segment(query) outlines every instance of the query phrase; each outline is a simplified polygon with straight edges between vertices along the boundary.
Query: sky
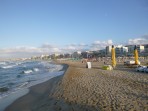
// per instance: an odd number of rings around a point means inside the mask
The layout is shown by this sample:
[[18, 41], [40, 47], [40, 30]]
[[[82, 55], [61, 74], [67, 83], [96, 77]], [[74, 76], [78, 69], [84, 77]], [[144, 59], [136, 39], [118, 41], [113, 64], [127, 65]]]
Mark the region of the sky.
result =
[[57, 53], [71, 53], [77, 50], [99, 50], [104, 48], [108, 45], [117, 45], [124, 44], [122, 45], [133, 44], [144, 44], [148, 43], [148, 0], [0, 0], [0, 58], [28, 57], [35, 55]]

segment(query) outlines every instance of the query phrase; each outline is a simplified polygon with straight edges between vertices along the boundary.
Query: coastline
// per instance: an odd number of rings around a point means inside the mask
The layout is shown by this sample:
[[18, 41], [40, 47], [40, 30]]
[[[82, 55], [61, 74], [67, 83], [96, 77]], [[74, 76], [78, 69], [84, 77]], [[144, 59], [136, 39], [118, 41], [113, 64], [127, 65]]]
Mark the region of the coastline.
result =
[[131, 111], [144, 111], [148, 110], [147, 103], [148, 102], [147, 97], [148, 97], [147, 92], [148, 75], [139, 72], [135, 72], [134, 69], [127, 68], [122, 65], [111, 71], [103, 70], [101, 69], [102, 63], [97, 63], [93, 62], [92, 65], [93, 66], [91, 69], [87, 69], [85, 63], [78, 62], [74, 61], [61, 61], [54, 63], [61, 64], [68, 64], [68, 67], [64, 75], [56, 77], [46, 82], [32, 87], [30, 93], [24, 96], [8, 107], [5, 111], [126, 111], [124, 110]]
[[54, 78], [53, 78], [45, 82], [31, 87], [29, 93], [20, 98], [15, 101], [4, 110], [5, 111], [32, 111], [32, 109], [34, 109], [40, 100], [41, 101], [44, 103], [43, 101], [46, 101], [44, 102], [48, 101], [48, 96], [52, 89], [55, 84], [57, 84], [57, 83], [60, 79], [63, 76], [59, 76]]
[[[31, 110], [31, 109], [33, 105], [32, 103], [35, 103], [40, 97], [41, 96], [46, 95], [47, 97], [54, 87], [55, 85], [56, 87], [57, 82], [61, 79], [63, 75], [61, 75], [56, 77], [55, 77], [48, 80], [42, 83], [37, 84], [37, 85], [32, 86], [27, 90], [29, 91], [25, 93], [14, 101], [13, 102], [12, 101], [10, 105], [6, 107], [4, 111], [17, 111], [21, 110], [22, 111]], [[64, 64], [61, 65], [63, 65], [63, 69], [59, 70], [62, 71], [66, 72], [65, 71], [67, 70], [68, 66], [69, 65]], [[27, 107], [24, 108], [24, 104], [26, 104]]]
[[16, 100], [25, 95], [28, 94], [29, 90], [28, 88], [24, 88], [26, 89], [22, 89], [14, 93], [12, 93], [12, 94], [7, 96], [3, 101], [0, 101], [0, 111], [4, 111], [4, 109], [8, 107], [10, 105]]

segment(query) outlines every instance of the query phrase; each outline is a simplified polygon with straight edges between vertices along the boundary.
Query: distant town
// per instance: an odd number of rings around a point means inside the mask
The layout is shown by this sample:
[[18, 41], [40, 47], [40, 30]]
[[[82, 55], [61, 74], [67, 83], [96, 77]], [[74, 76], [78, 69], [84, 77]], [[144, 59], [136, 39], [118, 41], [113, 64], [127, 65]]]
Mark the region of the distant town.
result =
[[[72, 53], [67, 53], [63, 54], [57, 53], [47, 55], [35, 56], [34, 56], [30, 58], [21, 58], [21, 60], [27, 60], [25, 59], [29, 60], [28, 59], [34, 60], [39, 59], [43, 60], [52, 59], [62, 59], [71, 58], [75, 59], [90, 58], [98, 58], [107, 57], [111, 57], [111, 52], [112, 46], [106, 46], [106, 48], [101, 50], [93, 51], [76, 51]], [[133, 57], [134, 55], [134, 49], [135, 45], [125, 45], [127, 46], [117, 45], [119, 46], [115, 46], [115, 49], [116, 57]], [[141, 45], [136, 45], [137, 47], [138, 53], [140, 58], [141, 57], [148, 57], [148, 44], [145, 44]]]

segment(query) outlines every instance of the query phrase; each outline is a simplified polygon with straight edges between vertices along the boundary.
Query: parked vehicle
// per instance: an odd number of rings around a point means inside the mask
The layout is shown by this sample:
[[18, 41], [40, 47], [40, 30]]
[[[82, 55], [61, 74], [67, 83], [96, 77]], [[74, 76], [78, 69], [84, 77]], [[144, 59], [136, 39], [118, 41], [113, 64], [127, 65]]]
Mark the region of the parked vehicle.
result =
[[148, 65], [144, 70], [145, 73], [148, 73]]
[[136, 69], [136, 71], [140, 72], [144, 72], [144, 70], [148, 67], [146, 66], [141, 66], [139, 65]]

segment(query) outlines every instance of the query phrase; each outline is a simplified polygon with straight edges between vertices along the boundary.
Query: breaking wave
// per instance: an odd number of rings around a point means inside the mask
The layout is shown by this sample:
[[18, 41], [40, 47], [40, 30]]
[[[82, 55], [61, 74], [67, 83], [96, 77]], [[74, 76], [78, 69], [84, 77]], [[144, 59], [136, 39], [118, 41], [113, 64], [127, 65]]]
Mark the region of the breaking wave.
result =
[[38, 68], [32, 68], [34, 69], [30, 69], [22, 71], [22, 74], [28, 74], [36, 72], [40, 71], [39, 70]]

